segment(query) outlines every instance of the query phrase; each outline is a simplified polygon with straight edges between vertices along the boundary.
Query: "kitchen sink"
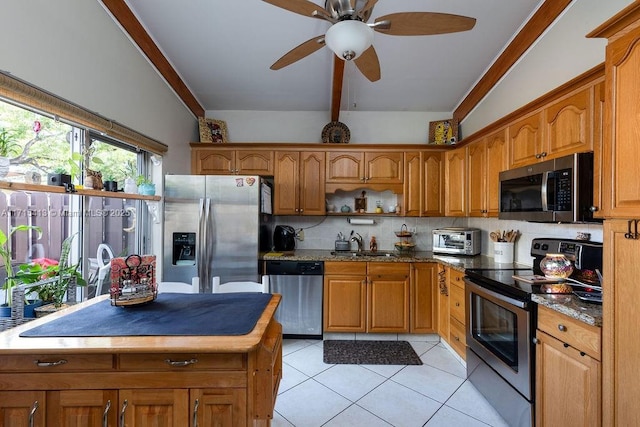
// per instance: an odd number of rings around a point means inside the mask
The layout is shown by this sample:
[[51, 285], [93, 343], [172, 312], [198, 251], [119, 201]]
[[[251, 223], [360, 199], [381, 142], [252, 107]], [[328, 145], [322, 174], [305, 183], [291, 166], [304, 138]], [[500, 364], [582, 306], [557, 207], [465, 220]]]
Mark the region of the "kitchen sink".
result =
[[360, 252], [354, 251], [331, 251], [331, 255], [343, 257], [397, 257], [396, 253], [392, 251], [379, 251], [375, 252], [367, 251]]

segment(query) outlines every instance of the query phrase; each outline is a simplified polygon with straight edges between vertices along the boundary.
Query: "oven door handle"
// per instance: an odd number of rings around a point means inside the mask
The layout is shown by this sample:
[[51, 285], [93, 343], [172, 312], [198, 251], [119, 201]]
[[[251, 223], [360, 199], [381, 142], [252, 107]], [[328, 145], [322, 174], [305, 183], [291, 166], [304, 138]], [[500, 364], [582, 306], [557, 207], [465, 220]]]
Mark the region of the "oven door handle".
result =
[[494, 291], [481, 286], [471, 281], [472, 280], [465, 279], [465, 283], [473, 290], [476, 291], [475, 293], [481, 296], [490, 296], [496, 300], [504, 302], [520, 308], [524, 309], [528, 307], [528, 303], [526, 301], [522, 301], [506, 296]]

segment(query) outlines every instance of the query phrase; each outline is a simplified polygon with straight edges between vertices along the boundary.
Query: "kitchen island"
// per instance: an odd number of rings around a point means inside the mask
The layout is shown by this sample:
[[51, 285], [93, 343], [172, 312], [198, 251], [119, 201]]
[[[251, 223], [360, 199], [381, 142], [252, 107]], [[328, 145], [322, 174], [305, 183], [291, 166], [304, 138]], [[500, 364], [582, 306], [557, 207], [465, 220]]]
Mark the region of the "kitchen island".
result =
[[177, 427], [218, 425], [223, 426], [269, 425], [282, 372], [282, 340], [281, 325], [272, 318], [282, 298], [272, 294], [251, 332], [242, 335], [214, 336], [191, 335], [117, 336], [65, 336], [25, 337], [20, 334], [72, 315], [77, 316], [82, 309], [94, 309], [97, 304], [108, 304], [105, 295], [22, 325], [0, 334], [0, 425], [7, 427], [32, 425], [39, 426], [79, 425], [86, 426], [173, 426]]

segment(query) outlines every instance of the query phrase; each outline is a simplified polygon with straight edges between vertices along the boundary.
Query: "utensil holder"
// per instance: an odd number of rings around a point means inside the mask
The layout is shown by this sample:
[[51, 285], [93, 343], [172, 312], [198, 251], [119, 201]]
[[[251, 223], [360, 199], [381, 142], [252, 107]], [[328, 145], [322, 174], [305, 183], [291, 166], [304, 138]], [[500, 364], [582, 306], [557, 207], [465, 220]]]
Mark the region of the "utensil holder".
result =
[[350, 249], [350, 242], [345, 240], [336, 240], [335, 243], [335, 250], [338, 251], [349, 251]]
[[494, 261], [497, 263], [514, 263], [514, 242], [494, 242]]

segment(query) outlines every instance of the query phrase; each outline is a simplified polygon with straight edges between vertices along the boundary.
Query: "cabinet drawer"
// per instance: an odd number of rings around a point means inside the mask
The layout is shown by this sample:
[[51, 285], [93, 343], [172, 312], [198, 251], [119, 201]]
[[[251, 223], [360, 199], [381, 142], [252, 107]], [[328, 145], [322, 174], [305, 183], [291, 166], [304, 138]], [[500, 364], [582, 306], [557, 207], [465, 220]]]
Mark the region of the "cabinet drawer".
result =
[[601, 329], [595, 326], [589, 325], [543, 306], [538, 306], [538, 329], [579, 350], [598, 360], [601, 360]]
[[448, 281], [450, 285], [452, 285], [460, 287], [464, 290], [464, 282], [463, 280], [464, 276], [464, 272], [462, 272], [449, 268], [448, 271]]
[[465, 316], [465, 293], [464, 289], [457, 286], [451, 286], [449, 291], [450, 301], [450, 315], [462, 323], [466, 323]]
[[246, 362], [244, 356], [240, 354], [229, 354], [221, 353], [219, 354], [121, 354], [119, 357], [119, 369], [124, 370], [144, 371], [183, 370], [242, 370], [246, 369]]
[[74, 355], [54, 354], [52, 355], [40, 354], [34, 355], [8, 355], [0, 357], [0, 372], [53, 372], [92, 371], [104, 371], [114, 369], [114, 356], [110, 354]]
[[410, 263], [400, 263], [378, 262], [368, 262], [368, 273], [370, 276], [377, 275], [389, 275], [404, 276], [408, 277], [410, 273]]
[[332, 274], [349, 275], [354, 275], [365, 276], [367, 268], [367, 262], [349, 261], [343, 261], [345, 262], [337, 261], [325, 261], [324, 266], [324, 275]]
[[451, 316], [450, 320], [449, 343], [452, 347], [461, 357], [466, 358], [466, 335], [465, 328], [464, 324], [460, 322], [455, 318]]

